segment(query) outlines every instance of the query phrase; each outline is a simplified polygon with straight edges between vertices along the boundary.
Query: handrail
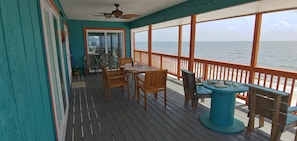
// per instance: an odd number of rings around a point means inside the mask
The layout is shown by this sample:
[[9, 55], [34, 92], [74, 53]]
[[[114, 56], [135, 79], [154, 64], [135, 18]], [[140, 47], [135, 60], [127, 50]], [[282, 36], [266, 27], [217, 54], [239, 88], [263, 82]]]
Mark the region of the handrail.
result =
[[[257, 67], [252, 67], [248, 65], [218, 61], [214, 60], [202, 59], [195, 58], [193, 63], [194, 68], [193, 70], [197, 76], [203, 77], [204, 80], [211, 79], [226, 79], [240, 82], [246, 84], [251, 83], [249, 79], [251, 77], [250, 75], [254, 74], [254, 80], [253, 84], [255, 84], [266, 87], [290, 93], [290, 101], [291, 105], [297, 105], [297, 97], [294, 97], [294, 94], [297, 94], [297, 91], [295, 91], [295, 87], [297, 87], [297, 83], [294, 82], [297, 81], [297, 72], [287, 71], [256, 66]], [[163, 69], [167, 69], [169, 74], [179, 77], [177, 72], [183, 69], [187, 69], [188, 67], [189, 58], [184, 56], [178, 57], [178, 56], [152, 52], [152, 66]], [[146, 51], [134, 50], [135, 57], [134, 61], [146, 64], [148, 64], [147, 58], [148, 52]], [[247, 100], [247, 93], [242, 93], [236, 96], [242, 100]], [[181, 64], [177, 65], [180, 60]]]

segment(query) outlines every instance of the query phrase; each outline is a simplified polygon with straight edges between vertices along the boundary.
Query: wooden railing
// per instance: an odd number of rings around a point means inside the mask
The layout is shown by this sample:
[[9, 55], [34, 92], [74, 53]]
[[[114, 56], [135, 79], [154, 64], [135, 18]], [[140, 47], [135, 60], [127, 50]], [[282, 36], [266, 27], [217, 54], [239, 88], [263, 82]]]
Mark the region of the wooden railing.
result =
[[[296, 87], [297, 88], [296, 82], [297, 78], [297, 73], [295, 72], [271, 69], [260, 67], [252, 67], [248, 65], [239, 64], [223, 62], [211, 60], [201, 59], [194, 59], [194, 67], [193, 72], [198, 76], [203, 77], [204, 80], [213, 79], [218, 79], [231, 80], [239, 82], [246, 84], [251, 83], [286, 92], [290, 93], [290, 99], [291, 105], [297, 105], [297, 97], [295, 96], [297, 93]], [[180, 79], [180, 69], [188, 69], [189, 57], [180, 57], [173, 55], [169, 55], [157, 53], [152, 53], [152, 66], [163, 69], [167, 69], [169, 74], [176, 76]], [[148, 64], [148, 52], [144, 51], [134, 50], [134, 61], [145, 64]], [[247, 100], [247, 93], [241, 93], [237, 95], [237, 97], [244, 100]], [[249, 80], [252, 75], [255, 80]], [[180, 62], [180, 65], [177, 63]]]

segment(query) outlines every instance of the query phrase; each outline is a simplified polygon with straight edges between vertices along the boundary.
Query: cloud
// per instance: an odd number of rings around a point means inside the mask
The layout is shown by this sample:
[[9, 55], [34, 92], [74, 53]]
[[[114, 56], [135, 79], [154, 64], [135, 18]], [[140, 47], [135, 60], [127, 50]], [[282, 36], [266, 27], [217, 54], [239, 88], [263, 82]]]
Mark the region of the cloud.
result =
[[297, 31], [297, 24], [294, 24], [293, 26], [293, 30], [296, 31]]
[[226, 32], [237, 32], [239, 30], [235, 27], [228, 27], [227, 29], [226, 27]]
[[294, 25], [289, 23], [288, 21], [280, 21], [277, 23], [271, 25], [273, 26], [269, 27], [273, 30], [280, 30], [278, 31], [290, 30], [294, 29]]

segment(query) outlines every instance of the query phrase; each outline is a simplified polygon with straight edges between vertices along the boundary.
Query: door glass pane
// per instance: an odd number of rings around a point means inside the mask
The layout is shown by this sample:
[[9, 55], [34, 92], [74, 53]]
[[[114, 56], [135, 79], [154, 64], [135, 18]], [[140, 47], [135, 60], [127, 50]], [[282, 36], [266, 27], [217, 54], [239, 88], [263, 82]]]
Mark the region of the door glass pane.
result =
[[97, 32], [99, 33], [88, 33], [88, 54], [95, 54], [100, 56], [100, 55], [105, 53], [105, 42], [104, 35], [103, 31], [102, 33]]
[[117, 57], [121, 56], [120, 49], [121, 44], [119, 43], [121, 43], [120, 40], [121, 36], [120, 38], [120, 33], [107, 33], [107, 42], [108, 54], [112, 56]]
[[61, 51], [60, 43], [59, 45], [59, 41], [58, 37], [59, 38], [58, 34], [60, 34], [60, 33], [57, 26], [58, 26], [56, 17], [54, 16], [53, 15], [53, 20], [55, 35], [54, 33], [55, 37], [56, 46], [57, 56], [58, 66], [59, 70], [60, 84], [62, 95], [63, 105], [62, 105], [64, 108], [64, 113], [66, 110], [66, 96], [64, 84], [63, 73], [63, 69], [61, 68], [65, 66], [62, 65], [62, 61], [61, 54], [63, 54], [59, 51]]

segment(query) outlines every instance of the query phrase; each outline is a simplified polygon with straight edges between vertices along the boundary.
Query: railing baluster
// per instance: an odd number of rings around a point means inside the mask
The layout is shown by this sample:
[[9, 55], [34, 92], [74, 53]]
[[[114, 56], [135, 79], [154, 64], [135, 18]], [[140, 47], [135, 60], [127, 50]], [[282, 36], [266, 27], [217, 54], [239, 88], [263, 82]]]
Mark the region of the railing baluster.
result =
[[257, 85], [261, 84], [260, 83], [261, 76], [259, 71], [258, 73], [258, 77], [257, 81], [258, 79]]
[[264, 77], [264, 81], [263, 85], [265, 88], [266, 85], [267, 75], [265, 73]]
[[271, 77], [270, 84], [269, 88], [272, 88], [272, 85], [274, 77], [272, 74]]
[[279, 88], [280, 82], [279, 84], [280, 80], [280, 76], [279, 75], [277, 81], [276, 86], [276, 90], [279, 90]]
[[230, 68], [231, 70], [231, 80], [233, 80], [233, 76], [234, 68]]
[[284, 83], [283, 91], [286, 92], [287, 80], [287, 78], [285, 78]]
[[[290, 99], [289, 102], [290, 100], [290, 105], [292, 105], [291, 101], [292, 103], [293, 94], [295, 86], [295, 79], [293, 79], [292, 82], [290, 95]], [[297, 102], [295, 100], [296, 104], [295, 102], [295, 106], [297, 106]]]
[[239, 82], [242, 82], [242, 70], [240, 70], [240, 78]]
[[238, 71], [239, 69], [237, 67], [236, 72], [236, 81], [238, 81]]

